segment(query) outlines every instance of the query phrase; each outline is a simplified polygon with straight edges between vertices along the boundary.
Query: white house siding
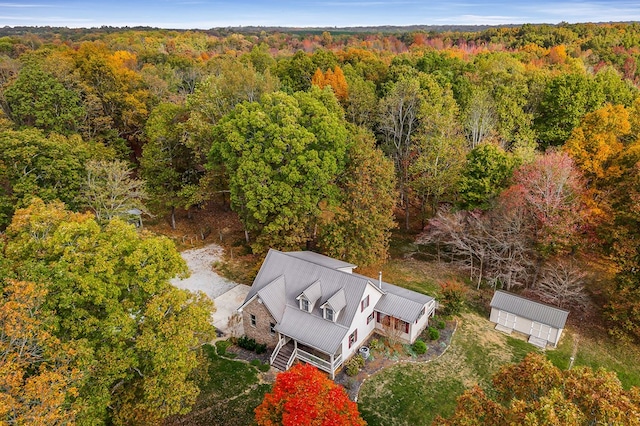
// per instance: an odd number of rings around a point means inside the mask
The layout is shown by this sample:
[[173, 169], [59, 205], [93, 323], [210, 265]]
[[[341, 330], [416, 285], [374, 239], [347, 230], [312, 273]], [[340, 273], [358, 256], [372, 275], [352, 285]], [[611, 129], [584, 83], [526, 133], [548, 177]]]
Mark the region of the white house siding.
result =
[[432, 301], [424, 305], [425, 309], [425, 313], [422, 317], [418, 319], [417, 323], [415, 322], [410, 325], [410, 329], [409, 342], [412, 343], [417, 339], [422, 331], [428, 324], [428, 318], [434, 314], [435, 307], [435, 303], [436, 302]]
[[[427, 327], [429, 318], [434, 315], [435, 311], [435, 301], [432, 300], [428, 303], [424, 305], [425, 310], [425, 314], [419, 319], [417, 323], [415, 322], [409, 324], [409, 333], [400, 333], [398, 337], [402, 340], [410, 344], [414, 343], [424, 329]], [[385, 328], [381, 323], [376, 323], [376, 329], [380, 331], [383, 335]], [[377, 315], [376, 320], [377, 322]]]
[[490, 321], [504, 326], [527, 335], [532, 335], [546, 340], [553, 345], [557, 345], [562, 329], [558, 329], [548, 325], [515, 315], [506, 311], [495, 308], [491, 308]]
[[[346, 360], [356, 353], [366, 339], [375, 331], [376, 321], [375, 314], [372, 321], [367, 325], [367, 318], [374, 313], [374, 307], [382, 296], [381, 292], [370, 284], [366, 286], [361, 302], [369, 295], [369, 306], [362, 311], [359, 307], [355, 315], [350, 329], [342, 343], [342, 348], [343, 360]], [[358, 330], [357, 335], [357, 341], [349, 349], [349, 337], [356, 329]]]

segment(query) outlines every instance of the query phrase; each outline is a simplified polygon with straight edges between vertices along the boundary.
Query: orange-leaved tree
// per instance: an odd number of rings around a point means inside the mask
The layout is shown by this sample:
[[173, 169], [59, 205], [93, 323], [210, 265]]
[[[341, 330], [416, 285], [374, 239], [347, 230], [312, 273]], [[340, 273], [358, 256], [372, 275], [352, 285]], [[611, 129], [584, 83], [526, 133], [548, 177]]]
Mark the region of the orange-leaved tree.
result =
[[78, 394], [78, 386], [82, 378], [82, 373], [74, 365], [78, 354], [71, 344], [61, 342], [49, 332], [53, 322], [41, 307], [47, 292], [43, 287], [30, 282], [10, 280], [0, 280], [0, 424], [61, 424], [74, 425], [76, 412], [72, 402]]
[[321, 88], [328, 86], [331, 86], [337, 99], [342, 101], [348, 98], [348, 85], [345, 77], [340, 67], [336, 66], [333, 70], [329, 69], [324, 74], [318, 67], [312, 78], [311, 83]]
[[437, 417], [433, 425], [454, 426], [522, 424], [567, 425], [599, 424], [640, 425], [640, 406], [637, 401], [640, 391], [637, 386], [625, 391], [615, 373], [602, 369], [594, 370], [588, 367], [579, 367], [568, 370], [561, 370], [554, 366], [543, 355], [530, 353], [521, 363], [503, 366], [493, 378], [493, 389], [487, 393], [477, 386], [467, 391], [458, 398], [456, 410], [453, 416], [447, 420]]
[[257, 425], [262, 426], [274, 426], [278, 425], [291, 426], [350, 426], [361, 426], [366, 424], [361, 418], [354, 402], [348, 399], [346, 392], [313, 366], [299, 363], [286, 372], [280, 373], [277, 377], [271, 393], [266, 394], [262, 404], [255, 409]]

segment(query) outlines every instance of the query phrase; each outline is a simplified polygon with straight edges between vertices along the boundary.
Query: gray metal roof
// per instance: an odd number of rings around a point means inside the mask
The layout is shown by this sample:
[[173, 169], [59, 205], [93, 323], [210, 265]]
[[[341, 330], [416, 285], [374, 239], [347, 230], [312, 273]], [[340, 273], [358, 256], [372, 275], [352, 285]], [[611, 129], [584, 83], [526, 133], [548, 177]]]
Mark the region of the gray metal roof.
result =
[[336, 293], [327, 300], [326, 305], [330, 306], [336, 313], [341, 310], [345, 307], [347, 303], [344, 289], [342, 288], [336, 292]]
[[[366, 288], [370, 285], [378, 286], [370, 278], [336, 269], [356, 266], [311, 252], [282, 252], [270, 249], [242, 306], [248, 303], [257, 294], [277, 321], [276, 330], [303, 343], [329, 353], [334, 353], [346, 335], [360, 306]], [[374, 309], [412, 323], [418, 316], [423, 306], [434, 298], [383, 282], [382, 297]], [[311, 312], [304, 312], [299, 309], [298, 297], [304, 292], [308, 291], [314, 295], [319, 288], [320, 295]], [[335, 311], [341, 310], [335, 322], [323, 319], [321, 306], [328, 302]]]
[[307, 300], [313, 304], [320, 298], [322, 294], [322, 290], [321, 286], [320, 281], [315, 281], [314, 283], [302, 292], [302, 293]]
[[[299, 309], [299, 303], [296, 298], [318, 280], [320, 283], [321, 295], [311, 311], [306, 317], [316, 316], [323, 321], [348, 327], [350, 326], [357, 311], [365, 289], [369, 280], [360, 276], [327, 267], [302, 259], [297, 253], [291, 254], [270, 249], [243, 304], [248, 303], [252, 297], [279, 277], [284, 276], [284, 291], [285, 305]], [[324, 319], [320, 307], [332, 296], [337, 293], [340, 289], [344, 289], [344, 293], [347, 304], [342, 310], [335, 323]], [[265, 305], [271, 311], [270, 303], [265, 299]]]
[[569, 312], [564, 310], [524, 298], [504, 291], [499, 290], [494, 293], [490, 306], [516, 315], [525, 318], [561, 329], [564, 328]]
[[407, 322], [411, 323], [417, 320], [425, 304], [434, 300], [432, 297], [406, 289], [384, 282], [382, 282], [382, 290], [387, 293], [379, 300], [374, 309], [385, 314], [401, 319]]
[[295, 252], [287, 252], [288, 255], [329, 268], [333, 269], [348, 268], [356, 268], [356, 265], [336, 259], [317, 253], [310, 251], [297, 251]]
[[287, 306], [281, 322], [276, 325], [275, 329], [279, 332], [291, 337], [300, 342], [329, 354], [335, 354], [339, 348], [349, 329], [348, 327], [324, 319], [307, 313], [295, 307]]
[[285, 280], [284, 276], [280, 276], [266, 286], [259, 290], [257, 294], [277, 322], [281, 321], [286, 306], [285, 289]]

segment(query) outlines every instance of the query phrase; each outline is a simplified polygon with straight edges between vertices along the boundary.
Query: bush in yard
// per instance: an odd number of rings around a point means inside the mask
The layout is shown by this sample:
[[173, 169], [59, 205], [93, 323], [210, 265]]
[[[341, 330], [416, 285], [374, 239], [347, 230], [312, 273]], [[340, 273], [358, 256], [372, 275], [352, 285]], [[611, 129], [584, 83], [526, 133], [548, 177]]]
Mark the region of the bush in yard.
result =
[[365, 361], [360, 355], [356, 355], [349, 360], [345, 363], [345, 371], [348, 376], [353, 376], [357, 375], [361, 368], [364, 367]]
[[255, 346], [255, 350], [256, 354], [261, 354], [265, 353], [267, 349], [267, 345], [265, 344], [256, 344]]
[[436, 323], [436, 327], [437, 329], [442, 330], [444, 329], [446, 325], [444, 320], [440, 319], [437, 319]]
[[452, 281], [447, 281], [441, 284], [441, 290], [442, 296], [441, 301], [444, 306], [444, 313], [447, 315], [458, 315], [463, 307], [465, 300], [465, 296], [467, 292], [467, 287], [460, 282], [451, 280]]
[[373, 338], [372, 338], [369, 343], [369, 347], [371, 351], [375, 351], [380, 350], [384, 348], [384, 346], [380, 341], [379, 339]]
[[247, 336], [243, 336], [238, 339], [238, 346], [242, 348], [246, 349], [250, 351], [254, 351], [256, 348], [256, 341], [252, 338], [248, 338]]
[[421, 340], [417, 340], [413, 345], [413, 349], [415, 353], [419, 355], [424, 354], [425, 354], [427, 350], [427, 346], [425, 342]]
[[428, 331], [428, 333], [430, 340], [438, 340], [440, 336], [439, 330], [435, 328], [430, 326], [427, 331]]
[[267, 363], [262, 363], [262, 364], [258, 366], [259, 371], [264, 372], [265, 372], [269, 371], [270, 367], [271, 366]]

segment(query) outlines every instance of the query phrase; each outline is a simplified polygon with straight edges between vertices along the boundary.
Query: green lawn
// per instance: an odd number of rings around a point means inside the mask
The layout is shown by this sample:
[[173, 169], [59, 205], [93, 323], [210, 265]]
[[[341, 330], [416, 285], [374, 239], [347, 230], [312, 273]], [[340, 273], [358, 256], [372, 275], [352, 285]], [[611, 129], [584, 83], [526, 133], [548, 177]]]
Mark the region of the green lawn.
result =
[[416, 364], [401, 364], [381, 372], [365, 383], [361, 391], [359, 407], [362, 416], [369, 426], [382, 425], [422, 425], [429, 424], [433, 418], [433, 413], [441, 413], [448, 414], [452, 413], [455, 406], [455, 399], [451, 399], [450, 395], [459, 395], [464, 389], [464, 384], [455, 377], [442, 377], [437, 374], [438, 367], [447, 368], [436, 361], [429, 369]]
[[[359, 408], [368, 425], [399, 425], [430, 424], [437, 414], [447, 418], [453, 413], [456, 399], [465, 389], [477, 384], [485, 388], [490, 384], [492, 375], [504, 364], [522, 360], [527, 353], [540, 350], [526, 342], [523, 337], [509, 336], [494, 330], [494, 325], [486, 318], [472, 312], [463, 314], [449, 350], [438, 359], [424, 364], [398, 364], [375, 375], [363, 384], [359, 396]], [[558, 348], [545, 351], [546, 356], [559, 368], [566, 369], [577, 339], [577, 349], [574, 366], [603, 367], [616, 372], [624, 387], [640, 386], [640, 350], [637, 346], [619, 344], [607, 338], [598, 339], [583, 337], [576, 338], [575, 332], [567, 329]]]
[[573, 329], [565, 330], [557, 350], [547, 351], [547, 357], [558, 367], [562, 369], [568, 368], [572, 354], [575, 348], [575, 357], [574, 366], [587, 366], [594, 369], [603, 368], [616, 372], [624, 388], [628, 389], [632, 386], [640, 386], [640, 348], [631, 344], [625, 344], [615, 341], [607, 336], [597, 338], [578, 335]]
[[425, 364], [400, 364], [378, 373], [363, 384], [359, 397], [359, 408], [368, 425], [399, 425], [430, 424], [437, 414], [447, 417], [452, 414], [455, 407], [456, 398], [466, 389], [476, 384], [487, 386], [490, 382], [491, 377], [503, 364], [519, 360], [535, 348], [525, 341], [521, 341], [493, 330], [493, 325], [487, 320], [473, 313], [465, 313], [461, 319], [448, 351], [438, 359]]

